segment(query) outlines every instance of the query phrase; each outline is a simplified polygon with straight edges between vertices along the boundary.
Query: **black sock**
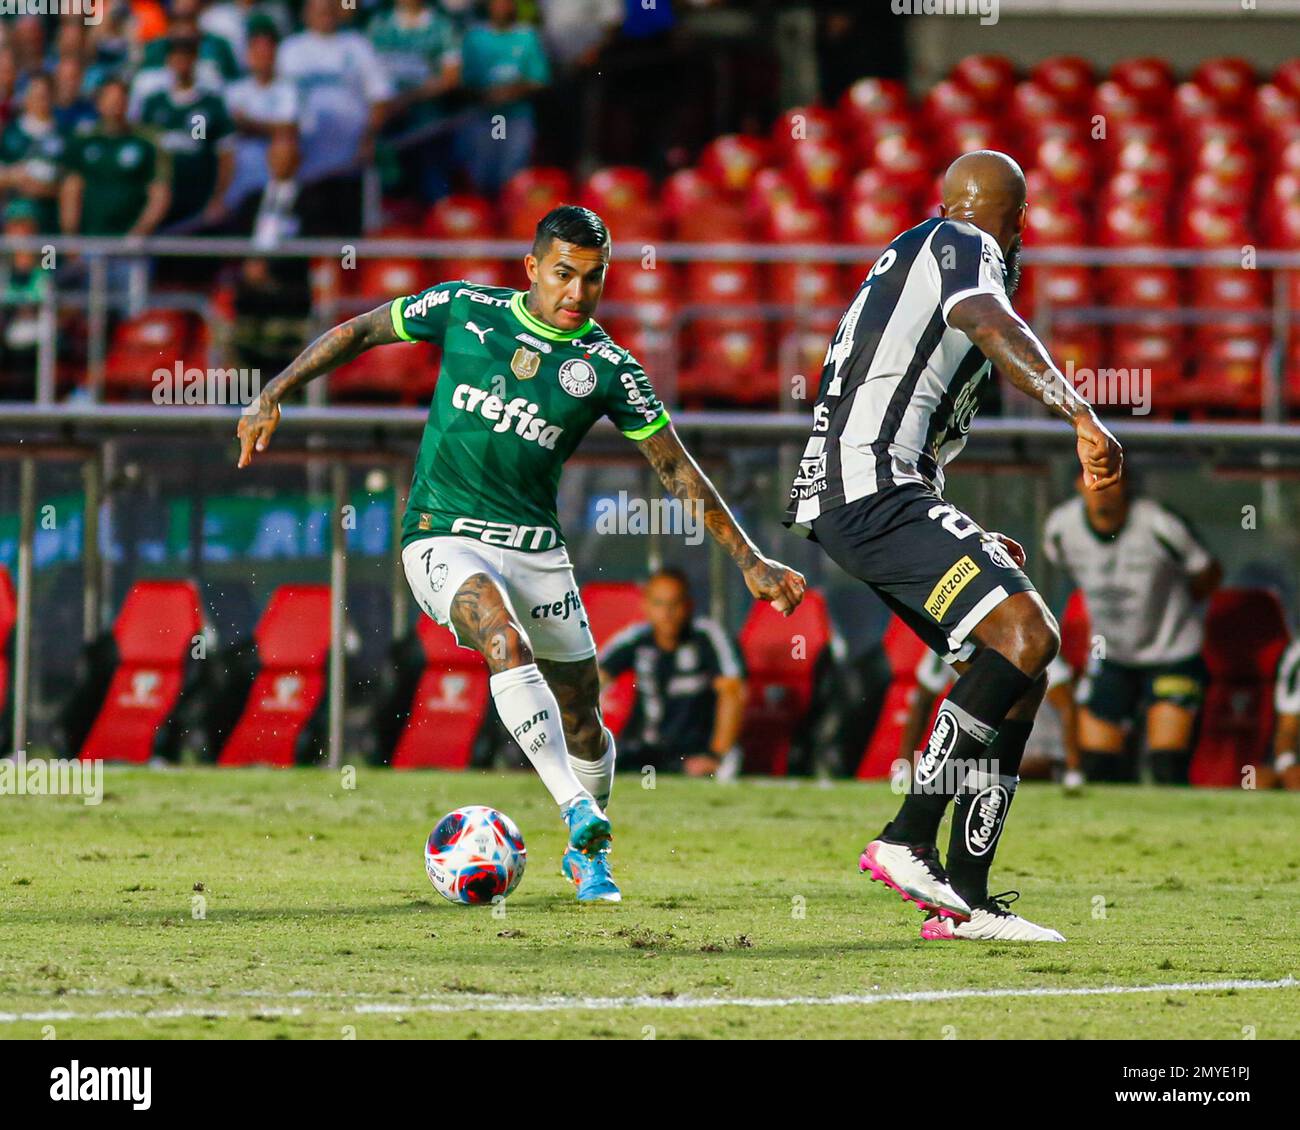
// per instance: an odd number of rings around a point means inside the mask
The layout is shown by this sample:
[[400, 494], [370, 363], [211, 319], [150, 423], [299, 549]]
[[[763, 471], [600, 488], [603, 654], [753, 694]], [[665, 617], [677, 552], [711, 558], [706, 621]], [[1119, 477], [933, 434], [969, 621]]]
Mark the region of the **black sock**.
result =
[[1126, 753], [1115, 753], [1081, 750], [1080, 755], [1081, 768], [1087, 780], [1096, 783], [1134, 783], [1137, 779], [1132, 757]]
[[988, 899], [988, 877], [1003, 827], [1019, 781], [1018, 776], [998, 774], [976, 767], [967, 771], [962, 789], [955, 798], [948, 853], [945, 866], [952, 887], [972, 908]]
[[957, 681], [938, 712], [924, 749], [919, 752], [911, 787], [895, 819], [884, 830], [882, 838], [905, 843], [933, 845], [945, 810], [961, 783], [963, 762], [987, 761], [990, 747], [1010, 708], [1032, 687], [1034, 680], [992, 649], [984, 649]]
[[1152, 773], [1155, 782], [1162, 784], [1185, 785], [1189, 784], [1189, 775], [1191, 752], [1185, 749], [1175, 750], [1151, 750], [1149, 754]]
[[997, 735], [988, 752], [989, 759], [997, 763], [997, 772], [1003, 776], [1018, 776], [1027, 743], [1033, 728], [1034, 722], [1021, 719], [1006, 719], [999, 728]]

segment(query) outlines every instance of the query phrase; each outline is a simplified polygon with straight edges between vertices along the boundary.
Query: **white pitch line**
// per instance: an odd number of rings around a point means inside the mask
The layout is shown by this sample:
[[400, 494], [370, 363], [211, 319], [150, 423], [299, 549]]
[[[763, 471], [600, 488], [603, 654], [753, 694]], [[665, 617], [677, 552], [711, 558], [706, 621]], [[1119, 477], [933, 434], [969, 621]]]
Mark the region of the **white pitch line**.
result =
[[[777, 998], [755, 997], [576, 997], [554, 996], [530, 998], [492, 995], [462, 996], [436, 1001], [425, 997], [401, 1003], [393, 1002], [357, 1004], [334, 1011], [356, 1015], [400, 1015], [414, 1013], [609, 1011], [636, 1009], [661, 1010], [859, 1006], [892, 1003], [927, 1003], [974, 999], [1049, 998], [1128, 995], [1141, 993], [1287, 989], [1300, 986], [1298, 979], [1291, 977], [1271, 981], [1232, 980], [1128, 986], [1052, 987], [940, 990]], [[28, 1013], [0, 1012], [0, 1023], [82, 1020], [273, 1017], [306, 1015], [304, 1008], [276, 1006], [237, 1012], [225, 1007], [176, 1007], [137, 1011], [117, 1009], [88, 1013], [54, 1009]], [[301, 990], [280, 995], [268, 994], [273, 999], [302, 999], [310, 990]], [[367, 995], [341, 993], [319, 997], [324, 1001]]]

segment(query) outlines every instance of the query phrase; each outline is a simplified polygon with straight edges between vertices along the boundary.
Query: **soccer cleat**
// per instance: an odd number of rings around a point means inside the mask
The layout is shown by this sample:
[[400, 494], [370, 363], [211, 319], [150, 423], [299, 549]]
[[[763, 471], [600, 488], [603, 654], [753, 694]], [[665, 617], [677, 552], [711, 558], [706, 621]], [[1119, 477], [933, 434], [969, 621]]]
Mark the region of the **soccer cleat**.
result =
[[607, 847], [611, 839], [612, 827], [608, 819], [598, 805], [590, 797], [581, 796], [563, 810], [562, 816], [569, 830], [569, 848], [591, 855]]
[[937, 849], [932, 846], [924, 848], [877, 839], [867, 845], [859, 860], [860, 871], [869, 872], [871, 879], [882, 882], [900, 894], [904, 901], [914, 901], [921, 909], [929, 911], [942, 918], [966, 920], [972, 912], [965, 902], [950, 886], [947, 875], [939, 861]]
[[571, 848], [565, 852], [562, 861], [562, 872], [577, 888], [576, 898], [580, 902], [621, 902], [621, 893], [613, 880], [608, 858], [608, 849], [590, 855]]
[[1009, 891], [989, 898], [972, 909], [969, 922], [954, 923], [936, 916], [927, 919], [920, 930], [923, 940], [967, 940], [1065, 942], [1065, 937], [1056, 930], [1039, 926], [1011, 912], [1008, 908], [1019, 896], [1019, 892]]

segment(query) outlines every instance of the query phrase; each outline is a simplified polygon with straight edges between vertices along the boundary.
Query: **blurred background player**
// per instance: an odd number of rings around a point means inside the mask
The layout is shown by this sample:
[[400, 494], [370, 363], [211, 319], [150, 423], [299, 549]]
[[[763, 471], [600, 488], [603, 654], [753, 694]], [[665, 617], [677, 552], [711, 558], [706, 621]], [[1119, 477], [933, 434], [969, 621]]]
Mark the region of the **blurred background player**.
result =
[[1130, 729], [1143, 725], [1151, 773], [1157, 783], [1186, 784], [1206, 676], [1202, 653], [1206, 600], [1221, 582], [1222, 569], [1183, 518], [1154, 500], [1134, 495], [1124, 480], [1100, 491], [1085, 489], [1080, 479], [1077, 497], [1055, 508], [1044, 527], [1044, 553], [1051, 563], [1067, 572], [1084, 594], [1090, 617], [1092, 635], [1088, 669], [1079, 689], [1078, 740], [1083, 777], [1098, 782], [1136, 781], [1136, 760], [1125, 751]]
[[739, 770], [741, 757], [739, 746], [746, 692], [744, 666], [737, 643], [712, 619], [696, 616], [687, 577], [677, 569], [663, 569], [651, 576], [644, 589], [645, 621], [630, 625], [611, 639], [598, 658], [603, 686], [627, 671], [634, 671], [636, 695], [632, 715], [620, 736], [625, 766], [683, 772], [688, 776], [734, 777]]
[[394, 300], [325, 332], [268, 385], [239, 422], [240, 468], [264, 450], [280, 419], [280, 401], [296, 388], [379, 345], [423, 341], [442, 347], [443, 358], [402, 523], [402, 562], [420, 609], [488, 663], [493, 704], [557, 803], [570, 835], [561, 870], [576, 885], [578, 901], [620, 901], [608, 859], [611, 827], [604, 810], [612, 787], [616, 757], [613, 736], [602, 722], [595, 645], [560, 528], [557, 495], [563, 465], [596, 421], [607, 415], [649, 462], [670, 494], [700, 508], [703, 525], [740, 568], [749, 591], [788, 616], [803, 598], [804, 576], [760, 554], [685, 448], [641, 366], [591, 319], [602, 297], [611, 250], [610, 233], [599, 216], [586, 208], [562, 204], [542, 217], [525, 260], [529, 291], [449, 281]]
[[1257, 778], [1257, 786], [1262, 789], [1280, 787], [1290, 790], [1300, 790], [1300, 761], [1297, 756], [1300, 749], [1300, 638], [1291, 642], [1280, 659], [1277, 671], [1275, 689], [1275, 727], [1273, 741], [1273, 759], [1271, 763], [1260, 767]]

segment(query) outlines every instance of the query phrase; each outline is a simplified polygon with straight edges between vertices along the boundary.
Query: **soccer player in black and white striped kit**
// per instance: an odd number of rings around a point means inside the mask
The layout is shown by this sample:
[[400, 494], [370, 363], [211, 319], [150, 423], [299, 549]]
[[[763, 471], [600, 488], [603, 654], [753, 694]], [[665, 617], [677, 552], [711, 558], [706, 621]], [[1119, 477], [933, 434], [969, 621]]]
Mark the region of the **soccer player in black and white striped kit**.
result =
[[[860, 867], [930, 913], [921, 930], [925, 939], [1064, 941], [1061, 935], [1010, 912], [1005, 896], [989, 896], [988, 874], [1018, 779], [1019, 765], [1059, 642], [1057, 623], [1022, 570], [1025, 551], [1008, 537], [988, 532], [942, 497], [944, 467], [963, 447], [991, 367], [1073, 426], [1086, 485], [1099, 490], [1118, 480], [1123, 465], [1121, 447], [1055, 366], [1044, 347], [1011, 306], [1026, 215], [1026, 183], [1019, 165], [1004, 153], [977, 151], [959, 157], [945, 173], [941, 214], [899, 235], [876, 261], [840, 322], [823, 366], [812, 431], [790, 493], [786, 524], [815, 540], [842, 569], [870, 586], [927, 644], [961, 672], [916, 759], [912, 785], [896, 817], [863, 851]], [[956, 803], [946, 867], [937, 853], [937, 833], [949, 801]]]

